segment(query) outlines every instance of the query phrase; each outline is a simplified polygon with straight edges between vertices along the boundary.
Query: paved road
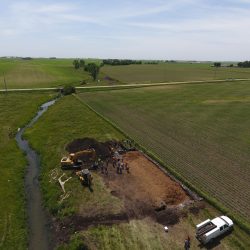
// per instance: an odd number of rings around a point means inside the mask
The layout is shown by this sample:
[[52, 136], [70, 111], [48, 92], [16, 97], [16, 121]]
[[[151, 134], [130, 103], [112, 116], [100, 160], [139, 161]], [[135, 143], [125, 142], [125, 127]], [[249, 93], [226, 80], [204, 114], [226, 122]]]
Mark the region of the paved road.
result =
[[[212, 83], [232, 82], [239, 81], [250, 81], [250, 79], [226, 79], [224, 80], [197, 81], [187, 81], [173, 82], [157, 83], [139, 84], [141, 83], [135, 84], [127, 84], [107, 86], [81, 86], [75, 88], [77, 89], [110, 89], [126, 87], [141, 87], [160, 86], [169, 85], [188, 84], [193, 84]], [[28, 91], [44, 91], [57, 90], [61, 88], [59, 87], [52, 87], [48, 88], [22, 88], [18, 89], [16, 88], [12, 89], [8, 89], [8, 92]], [[7, 90], [3, 89], [0, 89], [0, 92], [4, 92]]]

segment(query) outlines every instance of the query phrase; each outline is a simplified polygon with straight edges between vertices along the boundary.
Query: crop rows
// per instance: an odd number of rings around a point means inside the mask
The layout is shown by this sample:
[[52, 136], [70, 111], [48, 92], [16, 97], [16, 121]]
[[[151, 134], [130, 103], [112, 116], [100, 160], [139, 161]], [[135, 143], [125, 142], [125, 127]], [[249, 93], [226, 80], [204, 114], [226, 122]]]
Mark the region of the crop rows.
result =
[[250, 201], [250, 192], [249, 188], [250, 178], [250, 158], [248, 154], [250, 147], [247, 130], [250, 125], [246, 116], [250, 103], [238, 102], [234, 104], [229, 102], [210, 106], [202, 103], [207, 99], [232, 98], [247, 98], [246, 91], [250, 86], [237, 84], [239, 85], [227, 85], [220, 87], [221, 94], [216, 93], [217, 87], [213, 85], [206, 87], [201, 86], [195, 87], [190, 86], [180, 90], [161, 90], [153, 90], [119, 91], [112, 93], [98, 93], [94, 99], [91, 94], [83, 94], [83, 99], [95, 109], [113, 121], [122, 129], [138, 142], [152, 152], [168, 166], [175, 170], [185, 179], [194, 186], [217, 200], [226, 207], [245, 218], [250, 219], [249, 205]]

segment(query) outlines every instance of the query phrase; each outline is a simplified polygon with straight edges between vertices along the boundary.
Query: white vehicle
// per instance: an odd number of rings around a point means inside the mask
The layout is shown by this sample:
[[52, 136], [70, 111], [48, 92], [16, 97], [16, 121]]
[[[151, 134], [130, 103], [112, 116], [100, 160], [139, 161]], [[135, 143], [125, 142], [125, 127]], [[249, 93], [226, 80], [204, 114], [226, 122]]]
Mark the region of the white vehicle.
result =
[[225, 216], [221, 216], [216, 218], [215, 218], [212, 220], [209, 219], [201, 223], [196, 226], [196, 237], [201, 243], [206, 244], [211, 241], [212, 241], [219, 236], [233, 229], [233, 222], [229, 217]]

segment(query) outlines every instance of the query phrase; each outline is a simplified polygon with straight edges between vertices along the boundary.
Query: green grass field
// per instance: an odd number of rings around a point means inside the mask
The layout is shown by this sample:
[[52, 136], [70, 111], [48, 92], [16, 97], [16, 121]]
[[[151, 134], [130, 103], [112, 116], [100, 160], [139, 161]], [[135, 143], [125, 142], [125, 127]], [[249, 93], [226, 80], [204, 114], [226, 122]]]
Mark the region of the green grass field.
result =
[[[227, 207], [233, 213], [247, 221], [250, 216], [248, 205], [250, 201], [249, 183], [250, 179], [249, 156], [250, 138], [248, 134], [249, 120], [247, 115], [250, 107], [249, 83], [231, 83], [219, 84], [183, 85], [82, 93], [78, 95], [83, 102], [73, 96], [63, 97], [42, 116], [35, 125], [26, 131], [25, 136], [40, 155], [42, 164], [41, 183], [45, 205], [53, 216], [63, 221], [73, 215], [84, 217], [117, 214], [124, 210], [124, 204], [120, 199], [112, 195], [100, 176], [94, 172], [94, 194], [83, 188], [71, 172], [66, 172], [67, 177], [74, 177], [65, 185], [69, 197], [62, 201], [62, 191], [56, 179], [64, 172], [60, 169], [60, 158], [66, 154], [65, 145], [76, 138], [91, 137], [101, 141], [116, 139], [123, 139], [124, 135], [86, 106], [84, 102], [112, 121], [152, 153], [174, 172], [213, 199]], [[56, 94], [18, 93], [16, 94], [0, 95], [1, 126], [0, 193], [0, 220], [0, 249], [27, 249], [27, 234], [24, 189], [24, 173], [26, 162], [25, 157], [17, 147], [14, 136], [18, 128], [24, 126], [34, 115], [39, 105]], [[183, 238], [190, 234], [193, 244], [191, 249], [200, 249], [194, 235], [194, 227], [199, 221], [217, 216], [219, 212], [212, 207], [208, 206], [197, 215], [189, 214], [173, 227], [167, 237], [160, 225], [149, 219], [135, 220], [117, 225], [107, 226], [92, 226], [87, 231], [72, 232], [70, 244], [62, 245], [59, 249], [77, 249], [82, 242], [92, 249], [183, 249]], [[105, 66], [101, 71], [99, 84], [112, 84], [111, 81], [102, 81], [105, 76], [117, 79], [117, 83], [143, 83], [173, 81], [207, 80], [233, 78], [248, 78], [250, 74], [248, 69], [227, 68], [215, 69], [206, 64], [176, 64], [116, 66]], [[8, 88], [57, 87], [67, 84], [79, 85], [80, 81], [84, 80], [94, 85], [87, 73], [73, 68], [71, 59], [35, 59], [31, 60], [11, 59], [0, 59], [0, 89], [4, 88], [3, 72], [7, 81]], [[217, 249], [248, 249], [250, 240], [248, 235], [236, 226], [233, 233], [221, 241]]]
[[[70, 197], [63, 203], [59, 205], [61, 190], [57, 183], [51, 180], [51, 174], [54, 169], [58, 170], [58, 175], [62, 174], [60, 167], [60, 160], [63, 155], [67, 154], [65, 150], [65, 146], [74, 139], [88, 137], [103, 141], [114, 139], [120, 139], [124, 137], [110, 125], [97, 116], [73, 96], [68, 96], [60, 100], [54, 106], [49, 109], [45, 115], [41, 117], [36, 125], [32, 128], [28, 129], [25, 135], [28, 139], [33, 147], [41, 154], [42, 164], [42, 186], [44, 193], [44, 198], [47, 206], [52, 213], [59, 216], [64, 216], [76, 213], [84, 213], [94, 207], [96, 208], [91, 212], [93, 216], [101, 212], [104, 214], [111, 211], [115, 212], [119, 212], [121, 205], [118, 200], [105, 191], [99, 177], [96, 174], [95, 178], [99, 181], [96, 187], [96, 200], [91, 200], [91, 192], [82, 192], [82, 188], [76, 177], [67, 184], [69, 190], [74, 191]], [[84, 204], [81, 200], [85, 200]]]
[[249, 186], [250, 180], [250, 136], [248, 130], [250, 123], [248, 115], [250, 106], [250, 83], [226, 83], [224, 84], [182, 85], [150, 88], [146, 88], [105, 92], [87, 93], [80, 94], [81, 98], [97, 111], [111, 120], [138, 142], [145, 147], [177, 174], [190, 184], [227, 208], [233, 213], [243, 218], [249, 222], [250, 214], [249, 210], [250, 194]]
[[[122, 139], [123, 137], [120, 133], [73, 96], [68, 96], [60, 100], [45, 113], [35, 125], [26, 132], [26, 136], [29, 140], [36, 151], [40, 153], [42, 164], [42, 172], [41, 181], [46, 205], [47, 205], [54, 216], [64, 219], [73, 214], [84, 216], [98, 215], [109, 213], [117, 214], [123, 207], [123, 203], [117, 198], [111, 195], [109, 190], [104, 184], [102, 179], [98, 174], [94, 174], [94, 192], [90, 193], [88, 189], [82, 187], [76, 178], [71, 179], [66, 185], [66, 191], [70, 192], [70, 197], [61, 203], [60, 202], [62, 192], [56, 180], [53, 180], [51, 173], [56, 170], [59, 177], [62, 173], [59, 162], [61, 158], [65, 153], [65, 145], [74, 139], [87, 136], [103, 141], [111, 139]], [[123, 223], [119, 225], [107, 226], [93, 226], [85, 231], [81, 231], [76, 234], [72, 233], [72, 241], [68, 244], [63, 245], [58, 249], [77, 249], [82, 243], [92, 249], [183, 249], [183, 239], [190, 233], [193, 244], [193, 249], [200, 249], [197, 242], [194, 238], [194, 225], [205, 218], [215, 216], [218, 212], [209, 207], [197, 215], [190, 215], [171, 229], [171, 233], [166, 236], [162, 230], [162, 226], [148, 219], [142, 220], [134, 220], [129, 223]], [[222, 241], [218, 249], [243, 249], [248, 247], [248, 236], [237, 227], [233, 234]], [[71, 177], [71, 170], [66, 175]]]
[[[250, 70], [248, 69], [222, 67], [217, 69], [208, 64], [203, 63], [199, 64], [177, 63], [162, 63], [155, 65], [144, 64], [140, 65], [118, 66], [104, 66], [101, 70], [98, 78], [100, 82], [93, 82], [93, 81], [88, 73], [82, 70], [75, 70], [72, 64], [73, 59], [34, 59], [30, 60], [14, 59], [0, 59], [0, 89], [5, 88], [3, 76], [5, 74], [8, 89], [9, 88], [27, 88], [50, 87], [61, 87], [67, 84], [70, 84], [74, 86], [86, 86], [80, 82], [84, 81], [90, 85], [109, 85], [125, 83], [151, 83], [160, 82], [183, 81], [208, 80], [223, 79], [250, 78]], [[93, 60], [87, 59], [86, 62], [93, 62], [100, 63], [100, 60]], [[104, 79], [110, 76], [110, 80]]]
[[0, 59], [0, 88], [4, 88], [3, 77], [4, 72], [8, 88], [25, 88], [48, 87], [60, 87], [66, 85], [64, 84], [80, 85], [80, 81], [84, 81], [91, 82], [91, 78], [85, 71], [81, 70], [75, 70], [72, 64], [73, 59], [34, 59], [30, 60], [12, 59]]
[[0, 137], [0, 149], [1, 153], [0, 162], [0, 185], [1, 183], [0, 193], [0, 249], [27, 249], [27, 239], [26, 216], [24, 190], [24, 173], [26, 165], [26, 161], [25, 157], [21, 152], [15, 142], [15, 134], [18, 128], [24, 126], [35, 114], [39, 105], [51, 97], [47, 94], [10, 94], [6, 95], [0, 94], [0, 124], [1, 128]]
[[144, 64], [140, 65], [118, 66], [106, 66], [102, 69], [102, 73], [120, 81], [124, 83], [151, 83], [160, 82], [183, 81], [210, 80], [235, 78], [250, 78], [250, 69], [232, 68], [225, 67], [217, 68], [211, 67], [211, 64], [207, 64], [203, 63], [199, 64], [177, 63], [160, 63], [162, 64], [150, 65]]
[[[196, 224], [208, 217], [213, 217], [215, 213], [210, 211], [212, 209], [206, 209], [198, 215], [190, 215], [186, 218], [182, 219], [179, 223], [169, 229], [171, 230], [166, 234], [160, 224], [156, 223], [148, 218], [141, 220], [132, 220], [128, 223], [124, 223], [117, 225], [92, 227], [86, 231], [80, 232], [72, 237], [72, 242], [57, 249], [60, 250], [71, 250], [78, 249], [74, 246], [79, 246], [79, 242], [82, 240], [86, 246], [90, 249], [115, 250], [118, 249], [124, 250], [128, 249], [139, 250], [143, 249], [150, 250], [156, 250], [154, 249], [165, 250], [174, 249], [179, 250], [183, 250], [183, 240], [189, 234], [191, 238], [191, 249], [199, 250], [200, 249], [213, 249], [200, 246], [194, 236], [194, 228]], [[220, 242], [221, 243], [213, 248], [214, 249], [223, 250], [248, 249], [249, 244], [247, 243], [249, 239], [247, 235], [243, 233], [237, 228], [235, 232]]]

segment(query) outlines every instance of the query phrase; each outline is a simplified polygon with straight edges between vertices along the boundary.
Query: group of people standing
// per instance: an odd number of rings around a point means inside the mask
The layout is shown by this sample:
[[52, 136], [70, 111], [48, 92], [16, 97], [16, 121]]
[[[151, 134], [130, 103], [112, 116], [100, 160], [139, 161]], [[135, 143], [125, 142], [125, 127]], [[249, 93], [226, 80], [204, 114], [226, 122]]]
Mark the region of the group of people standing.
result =
[[122, 158], [117, 159], [114, 157], [113, 156], [112, 161], [113, 168], [117, 168], [116, 169], [117, 174], [122, 174], [123, 171], [127, 171], [127, 173], [129, 173], [129, 169], [128, 164], [127, 162], [124, 162]]
[[117, 175], [118, 174], [122, 174], [124, 170], [125, 171], [128, 173], [129, 173], [129, 167], [127, 162], [125, 162], [121, 155], [117, 152], [115, 152], [113, 156], [111, 158], [107, 158], [105, 161], [103, 161], [100, 159], [98, 160], [98, 164], [100, 168], [101, 172], [102, 173], [108, 175], [108, 167], [111, 162], [114, 169], [115, 167]]

